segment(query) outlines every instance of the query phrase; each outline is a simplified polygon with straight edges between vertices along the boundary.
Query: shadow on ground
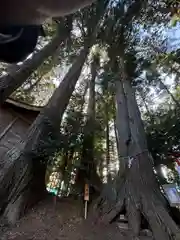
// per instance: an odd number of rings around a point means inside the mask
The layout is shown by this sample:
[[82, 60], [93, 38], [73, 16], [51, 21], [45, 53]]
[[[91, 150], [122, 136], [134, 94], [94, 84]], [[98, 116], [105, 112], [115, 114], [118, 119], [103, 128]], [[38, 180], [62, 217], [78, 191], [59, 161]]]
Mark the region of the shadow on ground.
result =
[[[52, 196], [44, 201], [40, 203], [34, 208], [12, 228], [7, 231], [1, 236], [0, 240], [102, 240], [124, 240], [129, 239], [126, 235], [119, 230], [116, 225], [112, 225], [106, 226], [99, 224], [90, 224], [83, 219], [83, 202], [78, 200], [70, 199], [62, 199], [57, 201], [55, 206]], [[142, 239], [145, 240], [145, 238]]]

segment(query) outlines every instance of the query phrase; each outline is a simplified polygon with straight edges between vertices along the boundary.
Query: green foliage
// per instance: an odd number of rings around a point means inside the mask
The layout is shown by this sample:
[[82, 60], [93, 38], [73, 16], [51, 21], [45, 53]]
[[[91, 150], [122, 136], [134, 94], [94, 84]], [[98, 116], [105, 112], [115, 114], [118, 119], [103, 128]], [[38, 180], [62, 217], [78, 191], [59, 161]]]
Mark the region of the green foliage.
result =
[[177, 109], [170, 110], [167, 112], [163, 112], [160, 108], [158, 112], [158, 109], [155, 114], [151, 116], [151, 120], [153, 117], [154, 121], [153, 124], [150, 119], [146, 123], [146, 127], [148, 143], [151, 152], [153, 156], [155, 161], [155, 165], [163, 164], [170, 165], [172, 164], [172, 158], [170, 157], [172, 152], [180, 151], [180, 130], [179, 132], [180, 124], [180, 119], [178, 114], [177, 113]]
[[175, 27], [180, 20], [180, 10], [178, 14], [174, 14], [171, 20], [171, 26]]
[[40, 130], [40, 131], [36, 129], [36, 131], [39, 131], [37, 135], [37, 139], [32, 139], [32, 145], [29, 150], [28, 145], [26, 148], [26, 152], [23, 153], [26, 155], [35, 161], [39, 161], [43, 164], [50, 164], [53, 158], [57, 153], [63, 146], [64, 142], [63, 136], [57, 130], [59, 129], [55, 129], [53, 124], [48, 117], [44, 117], [39, 126]]
[[[168, 26], [169, 18], [168, 20], [169, 7], [166, 7], [167, 12], [162, 12], [161, 6], [167, 1], [133, 1], [119, 1], [118, 2], [110, 1], [107, 10], [101, 20], [100, 27], [96, 41], [99, 51], [103, 50], [108, 55], [108, 59], [99, 54], [96, 62], [99, 66], [96, 82], [96, 117], [94, 122], [89, 125], [89, 129], [93, 131], [94, 135], [94, 158], [97, 165], [102, 167], [105, 161], [106, 145], [105, 147], [107, 119], [111, 125], [115, 117], [114, 90], [114, 79], [121, 76], [118, 65], [121, 59], [123, 59], [127, 76], [131, 81], [133, 85], [144, 97], [148, 96], [152, 88], [156, 95], [162, 93], [162, 88], [159, 83], [163, 73], [167, 73], [168, 75], [175, 74], [173, 69], [179, 69], [180, 57], [179, 51], [168, 52], [163, 47], [164, 41], [163, 34], [166, 30]], [[53, 129], [53, 123], [46, 119], [43, 124], [44, 132], [36, 146], [36, 152], [28, 152], [35, 159], [39, 158], [44, 161], [51, 158], [48, 164], [60, 169], [65, 173], [64, 179], [67, 185], [70, 178], [70, 173], [80, 166], [81, 155], [85, 137], [88, 131], [85, 130], [87, 114], [84, 108], [87, 107], [86, 94], [86, 82], [89, 78], [88, 71], [90, 71], [90, 60], [88, 59], [86, 63], [85, 77], [78, 88], [74, 93], [65, 112], [62, 124], [59, 129]], [[72, 15], [68, 18], [58, 19], [58, 32], [63, 34], [62, 29], [69, 31], [69, 37], [55, 57], [50, 56], [26, 82], [23, 86], [14, 93], [13, 97], [19, 100], [27, 102], [31, 104], [39, 104], [44, 105], [52, 94], [56, 86], [51, 79], [59, 79], [61, 76], [60, 68], [64, 63], [66, 70], [76, 58], [81, 47], [83, 47], [84, 42], [93, 32], [93, 25], [92, 16], [98, 16], [99, 8], [97, 10], [97, 4], [93, 4], [92, 7], [86, 8]], [[178, 109], [172, 103], [173, 107], [159, 108], [149, 116], [147, 110], [145, 114], [145, 123], [149, 148], [154, 158], [156, 166], [162, 163], [170, 166], [172, 162], [168, 154], [173, 151], [180, 151], [180, 119]], [[47, 21], [44, 26], [47, 36], [45, 40], [40, 39], [39, 45], [42, 49], [44, 44], [52, 38], [56, 31], [57, 23], [54, 21]], [[172, 25], [175, 25], [179, 19], [178, 11], [174, 16]], [[180, 92], [179, 87], [176, 87], [175, 98], [180, 100]], [[87, 148], [90, 147], [91, 138], [87, 138]], [[153, 104], [153, 100], [149, 97], [148, 101]], [[49, 98], [45, 98], [47, 94]]]

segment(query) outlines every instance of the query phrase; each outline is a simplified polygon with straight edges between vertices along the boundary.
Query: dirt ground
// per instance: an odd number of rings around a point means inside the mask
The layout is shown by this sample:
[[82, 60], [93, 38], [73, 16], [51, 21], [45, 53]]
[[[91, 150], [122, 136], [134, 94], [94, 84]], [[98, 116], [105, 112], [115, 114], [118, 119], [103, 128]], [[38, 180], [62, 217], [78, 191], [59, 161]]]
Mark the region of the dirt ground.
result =
[[[106, 226], [94, 224], [90, 224], [83, 219], [83, 203], [77, 200], [71, 199], [62, 199], [57, 201], [55, 206], [53, 199], [54, 198], [50, 198], [40, 203], [34, 208], [12, 228], [7, 231], [2, 235], [1, 234], [0, 240], [102, 240], [117, 240], [129, 240], [129, 237], [124, 233], [120, 231], [117, 225], [112, 225]], [[141, 238], [144, 240], [146, 238]]]

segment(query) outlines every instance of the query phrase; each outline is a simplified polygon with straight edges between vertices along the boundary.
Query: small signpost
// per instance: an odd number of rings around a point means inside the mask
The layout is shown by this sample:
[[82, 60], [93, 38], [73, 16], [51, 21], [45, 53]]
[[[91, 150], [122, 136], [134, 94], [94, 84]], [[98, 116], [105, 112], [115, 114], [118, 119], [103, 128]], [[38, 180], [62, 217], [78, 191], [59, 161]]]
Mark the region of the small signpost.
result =
[[87, 216], [87, 212], [89, 197], [89, 185], [87, 184], [85, 184], [84, 196], [85, 206], [85, 213], [84, 217], [86, 220]]

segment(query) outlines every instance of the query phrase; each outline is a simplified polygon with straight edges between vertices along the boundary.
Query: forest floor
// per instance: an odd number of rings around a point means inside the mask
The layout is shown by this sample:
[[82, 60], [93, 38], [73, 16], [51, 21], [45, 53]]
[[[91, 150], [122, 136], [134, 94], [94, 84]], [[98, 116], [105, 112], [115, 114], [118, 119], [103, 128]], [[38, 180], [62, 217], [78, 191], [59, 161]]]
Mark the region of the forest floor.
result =
[[[83, 219], [83, 203], [77, 200], [71, 199], [62, 199], [57, 201], [55, 206], [53, 198], [49, 198], [44, 201], [40, 203], [34, 208], [12, 228], [8, 230], [2, 235], [0, 236], [0, 240], [112, 240], [128, 240], [130, 239], [126, 233], [120, 231], [116, 224], [112, 224], [108, 226], [105, 226], [101, 224], [91, 224]], [[139, 239], [145, 240], [151, 239], [143, 237]]]

